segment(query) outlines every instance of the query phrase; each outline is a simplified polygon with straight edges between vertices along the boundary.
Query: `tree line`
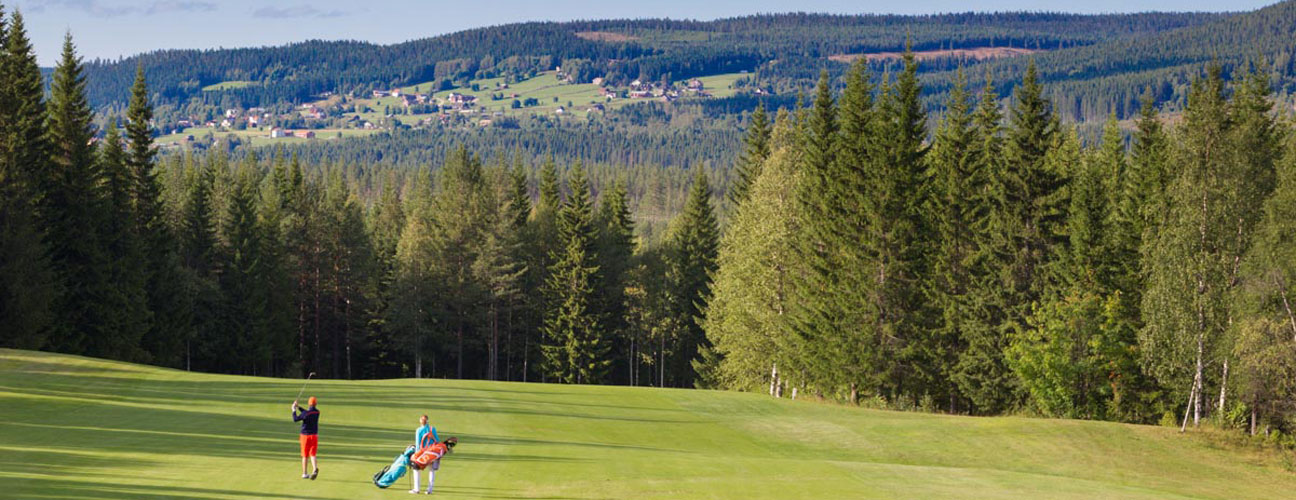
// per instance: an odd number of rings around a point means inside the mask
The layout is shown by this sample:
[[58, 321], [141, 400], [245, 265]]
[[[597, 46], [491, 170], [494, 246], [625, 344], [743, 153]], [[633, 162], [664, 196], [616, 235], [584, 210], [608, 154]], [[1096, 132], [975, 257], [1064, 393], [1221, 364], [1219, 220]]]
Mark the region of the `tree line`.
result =
[[653, 244], [639, 244], [626, 179], [601, 181], [597, 191], [581, 162], [563, 168], [548, 160], [533, 177], [520, 156], [500, 156], [490, 165], [463, 147], [449, 152], [440, 165], [403, 174], [392, 168], [375, 175], [331, 164], [309, 165], [294, 155], [214, 152], [157, 157], [145, 74], [138, 68], [125, 116], [110, 116], [104, 130], [97, 130], [86, 96], [84, 69], [68, 36], [47, 99], [20, 14], [13, 14], [4, 28], [5, 51], [0, 68], [4, 161], [2, 170], [4, 246], [0, 250], [0, 321], [6, 324], [0, 346], [49, 350], [213, 372], [284, 376], [315, 372], [322, 377], [357, 378], [419, 376], [692, 386], [691, 361], [702, 338], [696, 311], [705, 298], [706, 270], [712, 268], [718, 231], [706, 169], [696, 168], [682, 213]]
[[1024, 410], [1050, 416], [1190, 425], [1212, 417], [1228, 424], [1288, 430], [1296, 398], [1296, 325], [1287, 290], [1296, 268], [1289, 242], [1296, 185], [1296, 136], [1276, 117], [1268, 69], [1260, 63], [1229, 84], [1216, 65], [1194, 79], [1181, 122], [1169, 126], [1148, 97], [1128, 138], [1113, 119], [1088, 146], [1060, 120], [1030, 65], [1005, 110], [989, 77], [976, 93], [960, 74], [936, 127], [930, 130], [913, 53], [894, 77], [875, 78], [863, 62], [853, 66], [840, 93], [823, 74], [810, 104], [753, 114], [721, 204], [705, 169], [696, 169], [682, 207], [660, 239], [640, 239], [625, 179], [595, 187], [584, 164], [527, 166], [520, 156], [498, 155], [490, 162], [460, 146], [436, 166], [376, 177], [283, 154], [156, 155], [146, 81], [138, 69], [126, 114], [95, 130], [81, 64], [68, 37], [47, 97], [20, 14], [5, 23], [0, 68], [0, 316], [4, 346], [51, 350], [216, 372], [290, 376], [313, 371], [332, 378], [420, 376], [785, 391], [851, 403], [982, 415]]
[[863, 63], [851, 68], [844, 91], [835, 94], [825, 73], [810, 107], [780, 111], [771, 124], [753, 119], [731, 194], [739, 199], [720, 243], [711, 299], [703, 312], [707, 343], [699, 370], [704, 385], [781, 394], [787, 390], [848, 403], [978, 414], [1027, 411], [1048, 416], [1196, 425], [1208, 414], [1229, 425], [1290, 430], [1296, 396], [1290, 379], [1296, 364], [1296, 324], [1287, 294], [1296, 264], [1290, 251], [1296, 174], [1296, 139], [1274, 109], [1269, 69], [1259, 63], [1228, 85], [1216, 65], [1194, 78], [1181, 123], [1169, 126], [1148, 97], [1128, 138], [1112, 117], [1099, 140], [1083, 146], [1075, 128], [1063, 125], [1043, 92], [1034, 65], [1028, 66], [1005, 114], [990, 78], [976, 93], [959, 73], [936, 128], [928, 130], [914, 58], [893, 78], [875, 79]]

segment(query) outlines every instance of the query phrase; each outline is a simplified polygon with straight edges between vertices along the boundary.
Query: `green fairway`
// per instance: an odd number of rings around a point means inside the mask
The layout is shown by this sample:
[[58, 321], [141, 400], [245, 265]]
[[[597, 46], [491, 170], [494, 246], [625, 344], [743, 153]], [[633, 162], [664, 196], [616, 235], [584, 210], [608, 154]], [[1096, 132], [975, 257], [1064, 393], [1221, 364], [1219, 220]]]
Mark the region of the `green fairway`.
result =
[[975, 418], [865, 410], [726, 392], [437, 380], [313, 381], [305, 393], [321, 398], [320, 479], [300, 480], [295, 427], [288, 410], [301, 381], [197, 374], [53, 354], [0, 350], [0, 497], [32, 499], [289, 498], [342, 499], [407, 497], [408, 476], [386, 491], [373, 487], [369, 478], [412, 442], [418, 414], [427, 413], [442, 436], [460, 437], [459, 451], [445, 459], [437, 478], [437, 496], [460, 498], [620, 499], [625, 498], [839, 499], [844, 498], [1230, 498], [1280, 498], [1296, 490], [1296, 475], [1164, 428], [1103, 423], [1015, 418]]

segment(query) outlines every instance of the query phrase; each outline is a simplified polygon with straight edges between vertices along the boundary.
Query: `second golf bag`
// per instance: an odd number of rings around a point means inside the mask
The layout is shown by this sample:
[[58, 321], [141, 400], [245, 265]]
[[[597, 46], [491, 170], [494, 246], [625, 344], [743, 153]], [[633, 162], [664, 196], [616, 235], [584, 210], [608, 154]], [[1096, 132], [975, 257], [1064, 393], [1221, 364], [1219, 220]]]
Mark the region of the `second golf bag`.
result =
[[416, 452], [415, 447], [411, 445], [402, 453], [397, 457], [393, 463], [385, 467], [373, 476], [373, 481], [376, 486], [380, 488], [386, 488], [390, 486], [405, 475], [410, 465], [410, 458]]
[[421, 448], [410, 457], [410, 465], [416, 469], [421, 470], [431, 465], [436, 471], [437, 461], [444, 456], [452, 452], [457, 443], [457, 438], [451, 437], [443, 442], [434, 442], [427, 446]]

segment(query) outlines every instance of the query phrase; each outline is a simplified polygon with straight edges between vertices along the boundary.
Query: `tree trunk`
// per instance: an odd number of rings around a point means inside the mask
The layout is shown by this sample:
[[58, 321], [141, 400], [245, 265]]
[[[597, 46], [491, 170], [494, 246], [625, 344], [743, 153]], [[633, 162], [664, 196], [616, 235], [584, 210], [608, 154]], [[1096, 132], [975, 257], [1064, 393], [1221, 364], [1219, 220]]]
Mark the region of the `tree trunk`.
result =
[[1296, 315], [1294, 315], [1284, 284], [1280, 283], [1279, 287], [1285, 310], [1287, 314], [1293, 335], [1293, 341], [1296, 342]]
[[1200, 375], [1200, 371], [1194, 379], [1190, 387], [1190, 392], [1181, 426], [1181, 432], [1186, 431], [1188, 420], [1193, 408], [1198, 389], [1198, 383]]
[[1256, 428], [1257, 416], [1256, 405], [1253, 403], [1251, 408], [1250, 417], [1249, 434], [1253, 437], [1256, 433]]
[[856, 405], [858, 402], [858, 387], [857, 383], [853, 382], [850, 385], [849, 396], [849, 400], [851, 405]]
[[1203, 359], [1204, 351], [1203, 341], [1199, 336], [1198, 345], [1198, 352], [1194, 385], [1195, 385], [1194, 391], [1195, 399], [1193, 405], [1194, 410], [1193, 421], [1194, 427], [1198, 427], [1200, 423], [1202, 400], [1202, 395], [1204, 387], [1203, 373], [1204, 369]]
[[1227, 385], [1229, 370], [1229, 358], [1226, 356], [1223, 363], [1219, 403], [1217, 410], [1221, 416], [1224, 415], [1225, 409]]
[[456, 360], [456, 378], [463, 379], [463, 328], [461, 324], [457, 329], [456, 334], [457, 349]]
[[665, 359], [664, 336], [660, 339], [659, 352], [659, 387], [665, 387], [664, 380]]
[[505, 361], [504, 380], [508, 381], [512, 381], [512, 366], [513, 356], [512, 333], [515, 327], [513, 316], [514, 311], [512, 305], [510, 305], [506, 316], [505, 339], [504, 347], [505, 351]]
[[321, 334], [320, 336], [321, 325], [320, 302], [320, 270], [317, 265], [314, 270], [313, 305], [314, 305], [313, 324], [314, 348], [312, 365], [316, 372], [321, 368], [320, 365]]
[[777, 366], [775, 362], [772, 366], [771, 379], [770, 383], [769, 392], [770, 396], [775, 396], [775, 389], [778, 383], [778, 377]]

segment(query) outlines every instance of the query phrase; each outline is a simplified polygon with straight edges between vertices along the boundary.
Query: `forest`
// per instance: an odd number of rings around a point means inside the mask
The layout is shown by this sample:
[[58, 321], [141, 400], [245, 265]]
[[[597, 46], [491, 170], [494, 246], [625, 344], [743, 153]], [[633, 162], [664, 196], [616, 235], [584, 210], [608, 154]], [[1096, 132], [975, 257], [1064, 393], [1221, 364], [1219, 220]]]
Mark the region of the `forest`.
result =
[[123, 115], [109, 115], [101, 131], [87, 92], [89, 79], [69, 34], [47, 90], [20, 14], [8, 16], [0, 41], [0, 346], [54, 351], [211, 372], [293, 377], [312, 372], [327, 378], [441, 377], [748, 390], [891, 408], [983, 415], [1013, 413], [1187, 426], [1210, 420], [1251, 432], [1296, 431], [1296, 322], [1286, 288], [1295, 279], [1296, 135], [1276, 103], [1274, 62], [1260, 57], [1227, 73], [1216, 63], [1198, 67], [1178, 120], [1165, 118], [1150, 87], [1128, 134], [1111, 116], [1099, 140], [1086, 142], [1062, 120], [1033, 63], [1026, 65], [1006, 101], [998, 93], [1009, 83], [955, 72], [941, 116], [929, 116], [917, 59], [906, 51], [900, 71], [878, 75], [862, 59], [851, 66], [840, 87], [823, 71], [812, 96], [768, 112], [761, 103], [741, 124], [741, 150], [730, 165], [655, 170], [526, 155], [447, 143], [443, 156], [417, 166], [344, 162], [281, 151], [245, 150], [160, 155], [154, 146], [153, 105], [145, 70], [137, 65]]

